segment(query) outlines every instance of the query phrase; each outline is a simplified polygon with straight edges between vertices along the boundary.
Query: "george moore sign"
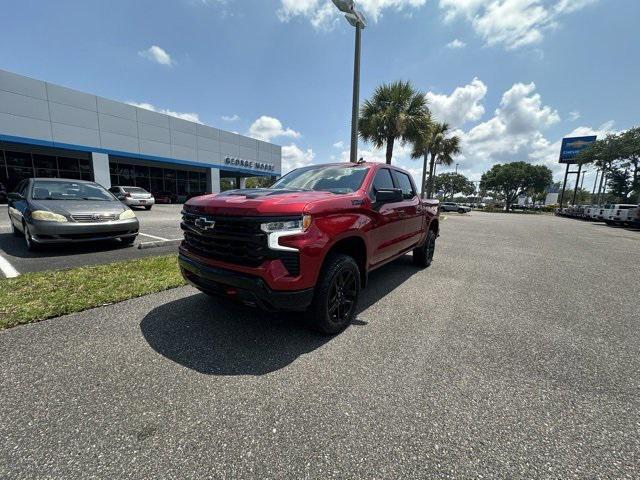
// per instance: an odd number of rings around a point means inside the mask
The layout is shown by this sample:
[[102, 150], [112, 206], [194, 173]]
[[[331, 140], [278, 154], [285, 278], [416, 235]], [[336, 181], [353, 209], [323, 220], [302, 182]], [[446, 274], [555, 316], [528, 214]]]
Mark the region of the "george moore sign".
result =
[[259, 170], [268, 171], [273, 171], [275, 167], [271, 164], [263, 162], [256, 162], [233, 157], [226, 157], [224, 161], [225, 165], [242, 167], [247, 168], [251, 168]]

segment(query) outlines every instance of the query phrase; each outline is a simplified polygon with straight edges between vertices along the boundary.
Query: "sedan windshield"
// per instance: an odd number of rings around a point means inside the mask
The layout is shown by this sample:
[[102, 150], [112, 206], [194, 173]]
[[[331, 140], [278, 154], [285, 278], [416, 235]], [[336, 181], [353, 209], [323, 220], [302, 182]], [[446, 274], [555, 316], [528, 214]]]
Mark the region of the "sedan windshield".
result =
[[369, 167], [353, 165], [346, 165], [342, 166], [314, 166], [297, 169], [289, 173], [276, 182], [271, 188], [278, 189], [288, 189], [308, 191], [312, 190], [317, 191], [326, 191], [338, 194], [352, 193], [357, 190], [361, 186]]
[[53, 181], [39, 180], [34, 182], [33, 186], [32, 195], [32, 200], [81, 200], [104, 201], [117, 201], [114, 197], [100, 185], [94, 183], [90, 183], [67, 181]]

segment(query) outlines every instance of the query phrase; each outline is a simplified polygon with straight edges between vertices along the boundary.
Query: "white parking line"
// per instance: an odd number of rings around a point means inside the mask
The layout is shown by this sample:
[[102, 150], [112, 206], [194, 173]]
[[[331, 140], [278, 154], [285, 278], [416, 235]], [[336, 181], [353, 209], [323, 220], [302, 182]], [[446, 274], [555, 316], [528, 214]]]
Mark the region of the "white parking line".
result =
[[151, 238], [162, 241], [170, 241], [170, 239], [165, 238], [156, 236], [143, 233], [139, 232], [139, 235], [145, 236]]
[[20, 274], [4, 257], [0, 255], [0, 270], [6, 278], [14, 278], [20, 275]]

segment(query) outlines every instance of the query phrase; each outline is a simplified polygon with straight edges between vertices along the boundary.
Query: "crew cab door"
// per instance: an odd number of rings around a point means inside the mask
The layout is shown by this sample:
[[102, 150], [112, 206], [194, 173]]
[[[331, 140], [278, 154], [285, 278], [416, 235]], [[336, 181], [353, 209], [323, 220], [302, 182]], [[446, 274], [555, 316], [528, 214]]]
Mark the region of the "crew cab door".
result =
[[395, 183], [402, 192], [403, 200], [396, 208], [399, 215], [399, 240], [400, 250], [408, 249], [421, 241], [425, 228], [425, 216], [423, 212], [423, 207], [411, 178], [408, 174], [398, 170], [394, 170]]
[[376, 199], [377, 190], [389, 190], [395, 188], [392, 171], [388, 168], [380, 168], [375, 175], [370, 192], [370, 197], [372, 201], [372, 215], [374, 220], [374, 224], [370, 234], [370, 239], [372, 250], [370, 263], [374, 265], [384, 261], [401, 252], [402, 248], [399, 244], [401, 234], [399, 206], [403, 202], [381, 202]]

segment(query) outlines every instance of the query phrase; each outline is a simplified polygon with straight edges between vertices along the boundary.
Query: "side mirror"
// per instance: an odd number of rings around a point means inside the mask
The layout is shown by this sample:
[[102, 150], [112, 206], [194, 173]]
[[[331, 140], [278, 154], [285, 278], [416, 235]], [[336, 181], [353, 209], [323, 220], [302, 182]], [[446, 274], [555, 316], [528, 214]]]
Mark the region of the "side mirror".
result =
[[16, 192], [12, 192], [7, 195], [7, 199], [15, 201], [24, 200], [24, 196], [21, 194]]
[[376, 203], [382, 204], [385, 203], [390, 203], [399, 202], [403, 200], [403, 195], [401, 189], [380, 189], [376, 191]]

